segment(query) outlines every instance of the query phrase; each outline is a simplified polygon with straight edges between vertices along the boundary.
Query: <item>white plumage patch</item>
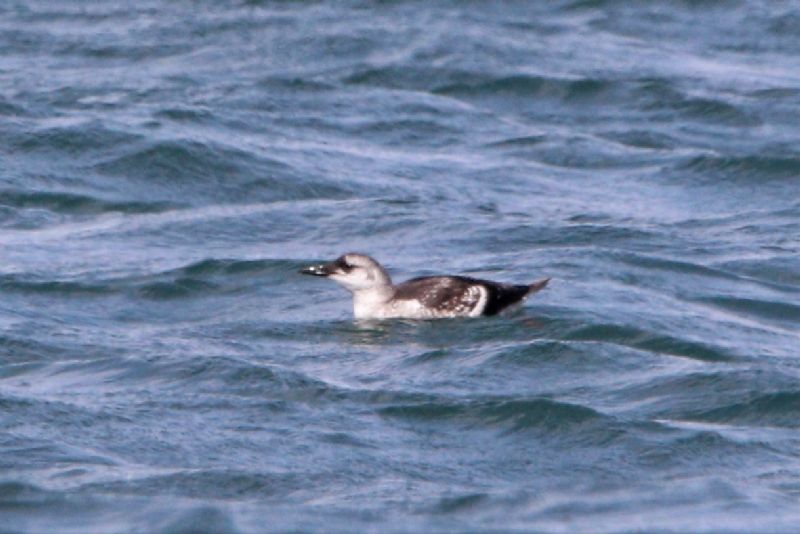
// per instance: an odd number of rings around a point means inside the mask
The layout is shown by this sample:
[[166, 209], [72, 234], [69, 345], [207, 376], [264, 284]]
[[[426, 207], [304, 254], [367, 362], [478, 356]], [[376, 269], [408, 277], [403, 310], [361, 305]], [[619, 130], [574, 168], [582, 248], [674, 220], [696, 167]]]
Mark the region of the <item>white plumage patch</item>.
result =
[[459, 295], [446, 300], [442, 301], [437, 310], [439, 312], [447, 316], [470, 316], [474, 310], [480, 310], [477, 305], [485, 291], [479, 285], [473, 285], [468, 287]]
[[470, 287], [469, 291], [473, 292], [478, 294], [477, 299], [472, 308], [468, 316], [473, 317], [480, 316], [485, 308], [488, 298], [488, 293], [487, 289], [483, 286], [476, 285]]

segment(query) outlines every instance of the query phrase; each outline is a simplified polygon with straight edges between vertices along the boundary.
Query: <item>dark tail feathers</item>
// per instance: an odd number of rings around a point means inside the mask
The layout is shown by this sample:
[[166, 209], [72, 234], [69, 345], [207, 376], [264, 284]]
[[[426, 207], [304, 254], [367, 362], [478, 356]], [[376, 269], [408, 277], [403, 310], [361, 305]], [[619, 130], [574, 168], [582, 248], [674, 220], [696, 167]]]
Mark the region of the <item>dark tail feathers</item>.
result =
[[528, 286], [528, 295], [535, 293], [545, 288], [548, 284], [551, 279], [550, 277], [539, 280]]

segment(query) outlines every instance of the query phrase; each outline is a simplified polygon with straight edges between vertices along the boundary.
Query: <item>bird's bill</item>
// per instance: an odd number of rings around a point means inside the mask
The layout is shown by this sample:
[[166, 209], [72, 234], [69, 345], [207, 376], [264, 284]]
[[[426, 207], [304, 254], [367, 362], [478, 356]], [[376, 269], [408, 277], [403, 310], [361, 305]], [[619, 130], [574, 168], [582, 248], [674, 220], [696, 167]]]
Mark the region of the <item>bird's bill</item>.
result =
[[336, 266], [333, 264], [320, 264], [303, 268], [299, 272], [302, 274], [325, 277], [335, 273], [336, 271]]

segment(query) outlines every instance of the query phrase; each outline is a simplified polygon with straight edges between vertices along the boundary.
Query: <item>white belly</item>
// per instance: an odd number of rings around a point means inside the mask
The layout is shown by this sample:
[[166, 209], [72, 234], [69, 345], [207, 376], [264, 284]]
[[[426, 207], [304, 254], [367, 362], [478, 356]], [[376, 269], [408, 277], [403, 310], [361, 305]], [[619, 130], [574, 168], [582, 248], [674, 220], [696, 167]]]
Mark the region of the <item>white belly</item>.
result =
[[394, 318], [417, 319], [429, 319], [463, 317], [475, 317], [480, 315], [485, 306], [486, 296], [484, 293], [477, 304], [470, 309], [441, 310], [425, 307], [419, 301], [411, 299], [407, 300], [396, 300], [372, 306], [360, 306], [354, 302], [354, 314], [357, 319], [389, 319]]

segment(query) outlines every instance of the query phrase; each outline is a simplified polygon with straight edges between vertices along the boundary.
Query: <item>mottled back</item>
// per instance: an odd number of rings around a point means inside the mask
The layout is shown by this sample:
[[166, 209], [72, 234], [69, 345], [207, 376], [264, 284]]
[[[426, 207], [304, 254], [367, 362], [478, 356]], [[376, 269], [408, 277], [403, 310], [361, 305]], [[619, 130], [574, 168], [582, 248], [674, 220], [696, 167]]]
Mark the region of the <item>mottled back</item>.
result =
[[510, 285], [462, 276], [432, 276], [415, 278], [396, 286], [394, 298], [402, 300], [417, 300], [425, 307], [445, 315], [493, 315], [505, 308], [523, 299], [531, 288], [525, 285]]

